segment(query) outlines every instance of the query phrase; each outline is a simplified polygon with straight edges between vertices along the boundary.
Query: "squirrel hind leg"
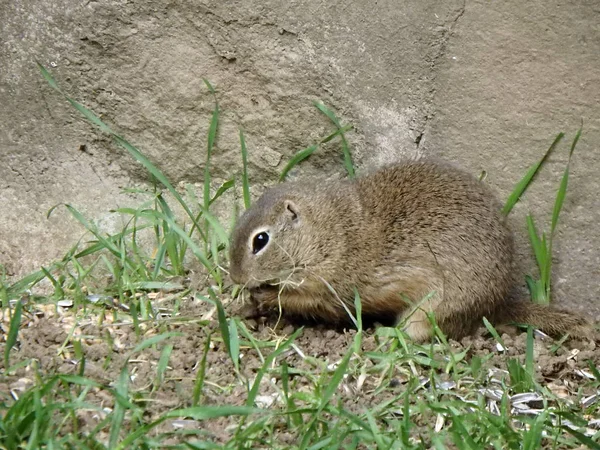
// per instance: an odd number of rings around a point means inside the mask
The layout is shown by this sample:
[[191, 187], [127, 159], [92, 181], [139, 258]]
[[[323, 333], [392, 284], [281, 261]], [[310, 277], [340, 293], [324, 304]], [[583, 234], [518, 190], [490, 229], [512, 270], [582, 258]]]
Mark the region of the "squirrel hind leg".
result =
[[432, 326], [426, 312], [423, 310], [419, 309], [403, 319], [400, 319], [400, 323], [404, 322], [403, 330], [413, 341], [421, 343], [431, 339], [433, 332]]
[[496, 321], [499, 324], [510, 322], [525, 324], [537, 328], [555, 338], [559, 338], [567, 334], [571, 337], [578, 338], [591, 338], [597, 340], [599, 339], [598, 335], [590, 321], [584, 317], [575, 313], [554, 308], [553, 306], [537, 304], [529, 301], [516, 301], [511, 303], [504, 310], [503, 317]]
[[[413, 312], [400, 320], [400, 323], [404, 322], [403, 330], [407, 333], [412, 340], [422, 343], [431, 339], [434, 334], [433, 325], [425, 310], [420, 309]], [[451, 317], [440, 317], [434, 310], [433, 317], [436, 324], [446, 337], [457, 340], [475, 331], [475, 327], [472, 321], [469, 317], [457, 314]]]

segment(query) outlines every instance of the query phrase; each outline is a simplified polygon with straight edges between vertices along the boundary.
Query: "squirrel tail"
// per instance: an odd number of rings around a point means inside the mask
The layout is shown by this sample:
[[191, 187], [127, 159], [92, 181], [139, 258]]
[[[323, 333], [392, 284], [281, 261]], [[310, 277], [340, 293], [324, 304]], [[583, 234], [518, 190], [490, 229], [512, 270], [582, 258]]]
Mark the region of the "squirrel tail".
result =
[[506, 307], [501, 315], [501, 319], [500, 323], [512, 322], [530, 325], [555, 338], [560, 337], [568, 333], [571, 337], [578, 338], [594, 338], [594, 328], [591, 322], [584, 317], [575, 313], [558, 309], [552, 306], [537, 304], [530, 301], [515, 301]]

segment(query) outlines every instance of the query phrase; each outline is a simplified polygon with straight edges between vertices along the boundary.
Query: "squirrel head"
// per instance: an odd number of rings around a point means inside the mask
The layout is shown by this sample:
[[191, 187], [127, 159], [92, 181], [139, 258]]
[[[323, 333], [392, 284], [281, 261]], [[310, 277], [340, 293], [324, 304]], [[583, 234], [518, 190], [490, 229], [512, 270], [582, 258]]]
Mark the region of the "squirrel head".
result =
[[306, 194], [306, 190], [298, 189], [294, 183], [285, 183], [268, 189], [239, 219], [232, 235], [230, 251], [230, 274], [232, 281], [250, 288], [257, 287], [264, 284], [301, 283], [307, 272], [318, 266], [320, 259], [327, 255], [323, 245], [316, 242], [319, 235], [318, 228], [320, 224], [319, 215], [313, 206], [314, 202]]

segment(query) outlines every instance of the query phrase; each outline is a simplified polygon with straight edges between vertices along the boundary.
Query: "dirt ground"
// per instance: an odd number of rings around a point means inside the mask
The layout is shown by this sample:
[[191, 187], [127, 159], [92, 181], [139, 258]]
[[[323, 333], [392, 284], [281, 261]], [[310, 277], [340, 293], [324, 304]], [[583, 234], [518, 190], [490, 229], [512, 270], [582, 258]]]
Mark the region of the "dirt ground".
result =
[[[203, 300], [188, 298], [183, 301], [176, 323], [165, 316], [162, 320], [140, 324], [141, 336], [137, 336], [132, 325], [120, 319], [115, 320], [109, 311], [101, 315], [96, 312], [74, 315], [73, 311], [48, 305], [26, 305], [18, 343], [11, 355], [11, 363], [27, 362], [13, 374], [0, 379], [0, 393], [18, 395], [33, 384], [37, 376], [33, 361], [37, 362], [39, 373], [49, 376], [53, 374], [81, 374], [105, 386], [113, 386], [129, 357], [130, 390], [139, 393], [138, 401], [151, 406], [148, 410], [154, 419], [169, 410], [191, 406], [191, 395], [207, 338], [211, 336], [204, 390], [200, 403], [206, 405], [245, 405], [247, 391], [237, 377], [220, 338], [214, 307]], [[535, 341], [536, 380], [562, 398], [579, 399], [597, 394], [590, 386], [589, 360], [600, 366], [600, 349], [592, 342], [573, 341], [553, 352], [553, 342]], [[329, 366], [340, 361], [353, 341], [355, 330], [334, 330], [321, 326], [306, 327], [294, 346], [280, 356], [276, 364], [287, 363], [297, 391], [311, 384], [310, 374], [315, 372], [313, 357]], [[361, 413], [394, 398], [398, 393], [407, 388], [405, 374], [398, 370], [383, 388], [377, 376], [366, 376], [358, 385], [356, 379], [347, 380], [338, 394], [346, 410]], [[467, 359], [494, 354], [487, 370], [505, 370], [507, 358], [524, 358], [526, 333], [502, 334], [506, 351], [499, 351], [497, 343], [483, 332], [451, 344], [456, 353], [468, 348]], [[167, 421], [152, 431], [157, 433], [183, 427], [202, 428], [206, 434], [205, 439], [218, 443], [227, 442], [240, 420], [237, 416], [200, 422], [180, 420]], [[246, 322], [254, 338], [259, 341], [282, 340], [293, 332], [297, 325], [282, 319], [274, 331], [272, 322]], [[251, 381], [263, 363], [254, 349], [242, 347], [240, 372]], [[166, 341], [156, 348], [150, 348], [132, 356], [130, 350], [144, 339], [166, 331], [183, 333]], [[282, 380], [273, 380], [262, 384], [259, 397], [262, 407], [277, 408], [275, 385]], [[82, 409], [79, 414], [81, 432], [92, 430], [104, 416], [99, 410]], [[156, 385], [156, 371], [161, 349], [166, 342], [173, 346], [164, 381]], [[93, 388], [88, 394], [86, 401], [101, 408], [112, 407], [114, 400], [104, 389]], [[363, 352], [369, 352], [377, 346], [374, 329], [368, 329], [363, 341]], [[82, 373], [73, 348], [73, 341], [80, 341], [85, 359], [85, 369]], [[292, 444], [297, 437], [282, 428], [276, 439], [283, 445]], [[237, 306], [228, 305], [228, 312], [235, 311]], [[2, 325], [6, 331], [9, 324], [5, 321]], [[263, 350], [265, 356], [270, 352]]]

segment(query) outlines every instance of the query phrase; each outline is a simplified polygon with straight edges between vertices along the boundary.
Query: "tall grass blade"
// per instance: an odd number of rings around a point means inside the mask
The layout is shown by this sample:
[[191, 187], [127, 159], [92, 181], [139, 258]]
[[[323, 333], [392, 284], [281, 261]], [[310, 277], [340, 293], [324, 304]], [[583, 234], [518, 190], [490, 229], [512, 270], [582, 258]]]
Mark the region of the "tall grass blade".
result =
[[552, 236], [558, 222], [558, 220], [564, 201], [566, 194], [569, 176], [570, 165], [573, 153], [581, 135], [582, 129], [581, 127], [577, 132], [575, 137], [573, 141], [569, 152], [568, 159], [560, 185], [555, 202], [552, 216], [551, 231]]
[[207, 141], [207, 149], [206, 160], [204, 170], [204, 181], [203, 204], [203, 208], [202, 212], [204, 217], [204, 235], [205, 253], [208, 253], [210, 238], [211, 223], [208, 219], [207, 214], [210, 208], [211, 200], [210, 190], [211, 186], [211, 159], [216, 139], [219, 120], [219, 106], [214, 88], [212, 86], [205, 78], [204, 81], [206, 84], [213, 96], [215, 104], [210, 123]]
[[4, 364], [5, 370], [8, 370], [9, 364], [10, 353], [17, 341], [18, 334], [20, 327], [21, 323], [22, 311], [22, 305], [21, 301], [17, 301], [10, 322], [4, 350]]
[[222, 183], [219, 187], [212, 198], [211, 199], [209, 203], [209, 207], [211, 205], [227, 191], [232, 188], [235, 184], [235, 180], [234, 179], [230, 179]]
[[369, 429], [378, 449], [385, 449], [386, 447], [380, 431], [377, 425], [376, 420], [372, 413], [368, 410], [366, 410], [365, 413], [369, 425]]
[[240, 129], [239, 133], [240, 139], [242, 158], [243, 167], [242, 172], [242, 189], [243, 193], [244, 205], [245, 209], [249, 209], [251, 202], [249, 187], [248, 171], [247, 152], [246, 142], [244, 137], [243, 130]]
[[301, 449], [306, 448], [314, 431], [314, 425], [320, 414], [328, 404], [331, 398], [339, 386], [345, 374], [351, 357], [354, 353], [353, 348], [350, 348], [342, 359], [334, 372], [321, 397], [319, 406], [313, 415], [306, 432], [300, 445]]
[[173, 345], [170, 344], [165, 346], [161, 352], [157, 367], [157, 371], [154, 389], [158, 388], [162, 384], [168, 365], [173, 348]]
[[491, 323], [486, 317], [483, 317], [483, 321], [484, 325], [488, 331], [493, 336], [497, 343], [501, 345], [503, 348], [507, 348], [506, 347], [504, 342], [497, 331]]
[[167, 412], [163, 417], [172, 418], [187, 417], [196, 420], [204, 420], [222, 417], [247, 415], [255, 413], [265, 413], [265, 410], [257, 408], [245, 406], [196, 406], [198, 407], [193, 407], [175, 410]]
[[[150, 432], [154, 428], [168, 419], [184, 417], [188, 417], [195, 420], [206, 420], [220, 417], [239, 416], [245, 416], [254, 413], [263, 413], [266, 411], [258, 409], [239, 406], [200, 406], [170, 411], [163, 415], [158, 419], [139, 428], [127, 436], [119, 445], [115, 450], [122, 450], [139, 447], [131, 447], [136, 440]], [[187, 444], [188, 448], [197, 448], [197, 447]], [[205, 447], [199, 448], [216, 448], [211, 446]], [[143, 446], [144, 449], [151, 447]]]
[[237, 373], [239, 371], [239, 360], [240, 354], [239, 339], [239, 335], [236, 320], [230, 317], [229, 322], [229, 329], [230, 351], [230, 355], [235, 368]]
[[204, 208], [208, 211], [210, 204], [210, 186], [211, 182], [210, 165], [211, 158], [216, 138], [219, 120], [219, 105], [217, 100], [215, 91], [207, 80], [204, 80], [214, 97], [215, 105], [209, 127], [207, 142], [207, 153], [204, 171]]
[[108, 448], [116, 448], [125, 417], [125, 402], [120, 401], [120, 399], [126, 399], [128, 394], [129, 376], [127, 368], [127, 364], [125, 364], [120, 373], [119, 378], [116, 383], [115, 400], [109, 434], [109, 444]]
[[481, 448], [474, 440], [471, 435], [464, 426], [462, 422], [463, 419], [453, 411], [451, 416], [452, 424], [451, 432], [454, 438], [454, 443], [461, 448], [468, 448], [474, 450], [480, 449]]
[[217, 314], [219, 326], [223, 343], [228, 354], [231, 358], [231, 353], [230, 332], [224, 308], [221, 301], [216, 295], [213, 290], [214, 289], [209, 288], [209, 294], [211, 299], [217, 307]]
[[246, 404], [247, 407], [253, 406], [257, 395], [262, 379], [274, 360], [285, 350], [289, 347], [302, 332], [304, 328], [298, 328], [291, 336], [265, 358], [265, 361], [255, 378], [252, 386], [248, 394]]
[[177, 332], [169, 332], [153, 336], [145, 340], [139, 344], [132, 350], [130, 354], [138, 353], [145, 349], [153, 346], [167, 339], [174, 337], [183, 336], [183, 333]]
[[335, 125], [340, 133], [342, 149], [344, 157], [344, 164], [349, 177], [354, 179], [355, 175], [355, 172], [351, 154], [348, 143], [342, 130], [342, 127], [338, 119], [333, 112], [322, 103], [320, 102], [314, 102], [314, 104], [325, 116], [329, 118], [331, 122]]
[[115, 141], [119, 145], [123, 148], [164, 186], [165, 186], [182, 207], [191, 220], [195, 222], [195, 218], [191, 210], [178, 192], [162, 172], [144, 155], [135, 147], [116, 133], [98, 117], [91, 111], [71, 98], [60, 89], [53, 78], [45, 68], [38, 63], [38, 66], [44, 78], [48, 81], [49, 85], [62, 95], [72, 105], [89, 121], [95, 125], [102, 131], [110, 135]]
[[[26, 290], [32, 287], [38, 283], [46, 277], [45, 273], [41, 269], [28, 275], [22, 278], [9, 286], [6, 290], [6, 294], [8, 299], [15, 298], [21, 294]], [[62, 266], [59, 264], [53, 264], [46, 270], [52, 271]]]
[[561, 132], [557, 136], [542, 158], [530, 168], [523, 178], [519, 181], [508, 198], [502, 210], [502, 214], [507, 215], [510, 213], [514, 206], [519, 200], [541, 167], [548, 157], [554, 150], [565, 134]]
[[59, 299], [60, 299], [64, 298], [64, 292], [62, 287], [58, 280], [49, 272], [46, 268], [42, 267], [41, 270], [45, 275], [52, 285], [54, 289], [54, 296]]
[[533, 378], [535, 374], [534, 367], [534, 346], [533, 329], [531, 326], [527, 326], [527, 332], [526, 349], [525, 366], [526, 372]]
[[210, 350], [210, 345], [212, 336], [209, 331], [204, 344], [203, 354], [198, 371], [195, 382], [192, 397], [192, 405], [197, 406], [200, 401], [202, 394], [206, 372], [207, 357]]
[[192, 252], [201, 263], [211, 272], [214, 270], [214, 267], [207, 258], [203, 251], [191, 238], [187, 232], [176, 224], [173, 219], [167, 218], [166, 219], [169, 224], [170, 228], [178, 234], [181, 238], [188, 246]]
[[544, 425], [548, 417], [548, 411], [546, 410], [536, 417], [534, 422], [531, 426], [529, 430], [525, 432], [523, 439], [523, 450], [535, 450], [539, 448], [541, 443], [542, 438], [544, 429]]
[[113, 132], [113, 137], [117, 143], [127, 150], [134, 159], [141, 163], [147, 171], [151, 173], [173, 196], [182, 207], [191, 220], [195, 223], [195, 219], [194, 215], [187, 204], [183, 199], [179, 193], [161, 171], [151, 163], [149, 159], [136, 148], [124, 139], [114, 133]]
[[279, 177], [279, 181], [283, 181], [287, 176], [287, 175], [296, 165], [302, 161], [307, 158], [318, 149], [318, 145], [313, 145], [300, 151], [295, 154], [286, 165], [282, 171]]
[[532, 215], [528, 214], [526, 218], [529, 239], [531, 243], [537, 263], [539, 268], [545, 266], [546, 256], [546, 247], [542, 239], [540, 239], [534, 220]]
[[33, 429], [28, 439], [27, 447], [25, 448], [33, 450], [37, 449], [41, 446], [40, 439], [42, 433], [43, 425], [47, 419], [47, 411], [44, 407], [41, 400], [41, 394], [40, 389], [34, 389], [33, 394], [33, 402], [34, 406], [35, 416], [33, 423]]
[[600, 444], [589, 437], [578, 431], [568, 426], [563, 426], [562, 429], [573, 435], [579, 442], [585, 446], [584, 448], [595, 450], [600, 450]]
[[296, 153], [285, 166], [279, 178], [280, 182], [284, 180], [289, 172], [298, 164], [302, 161], [307, 158], [319, 148], [319, 146], [331, 140], [337, 136], [342, 134], [346, 131], [352, 129], [352, 126], [348, 125], [337, 130], [331, 134], [324, 138], [320, 140], [318, 144], [313, 145]]

